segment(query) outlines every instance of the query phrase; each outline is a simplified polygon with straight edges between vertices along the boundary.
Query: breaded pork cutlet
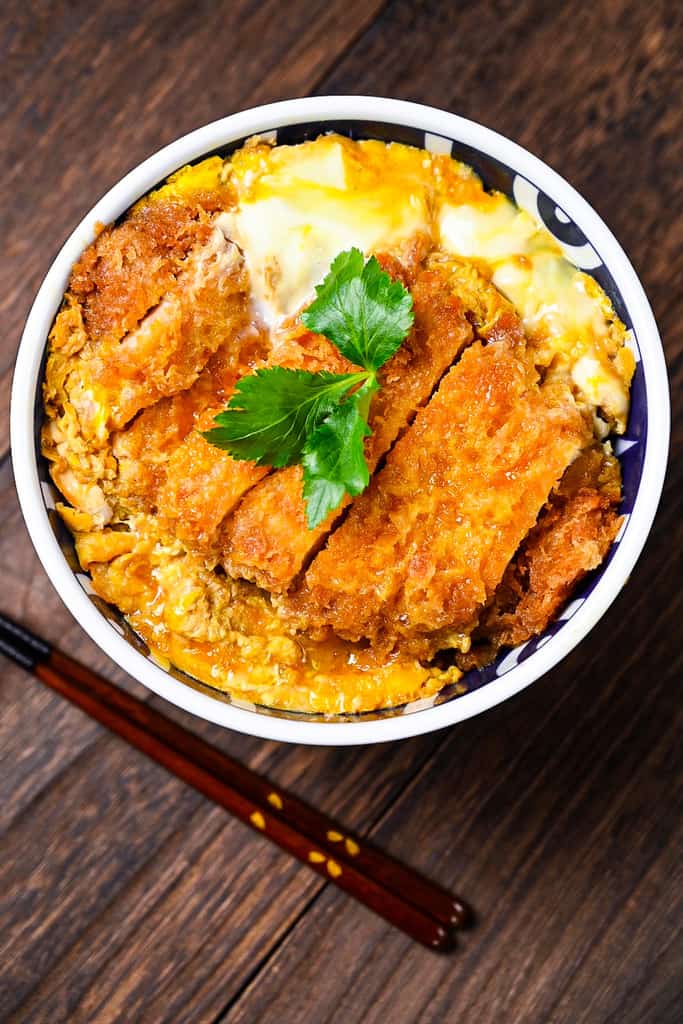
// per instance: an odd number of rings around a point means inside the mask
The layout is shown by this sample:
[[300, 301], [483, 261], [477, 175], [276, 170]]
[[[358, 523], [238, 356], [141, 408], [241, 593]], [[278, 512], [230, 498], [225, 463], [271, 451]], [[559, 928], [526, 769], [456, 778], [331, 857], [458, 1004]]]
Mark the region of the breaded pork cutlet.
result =
[[48, 420], [43, 431], [43, 451], [50, 461], [53, 479], [68, 499], [97, 522], [106, 522], [111, 514], [99, 484], [114, 477], [116, 463], [107, 450], [111, 431], [122, 428], [141, 410], [192, 385], [213, 353], [244, 322], [248, 305], [248, 279], [238, 250], [210, 222], [210, 216], [195, 192], [190, 197], [145, 201], [125, 222], [102, 232], [74, 269], [65, 301], [52, 328], [44, 394]]
[[518, 645], [543, 632], [583, 577], [601, 564], [621, 525], [618, 509], [621, 493], [619, 460], [597, 443], [582, 452], [567, 470], [507, 569], [490, 604], [484, 611], [472, 636], [472, 650], [455, 658], [459, 666], [464, 670], [490, 663], [501, 647]]
[[247, 461], [236, 460], [204, 439], [200, 432], [212, 428], [215, 416], [224, 409], [239, 378], [259, 367], [276, 364], [309, 369], [345, 370], [351, 366], [328, 341], [297, 326], [283, 332], [271, 349], [269, 340], [251, 324], [225, 343], [212, 357], [193, 386], [144, 410], [128, 427], [113, 436], [113, 448], [119, 468], [115, 491], [134, 508], [156, 512], [174, 524], [176, 534], [194, 545], [209, 549], [215, 529], [245, 493], [268, 473], [268, 469]]
[[107, 410], [107, 429], [120, 429], [141, 409], [190, 386], [226, 337], [234, 334], [246, 322], [248, 305], [248, 279], [239, 250], [215, 227], [206, 241], [191, 250], [174, 282], [142, 320], [120, 340], [100, 343], [80, 366], [78, 381], [67, 381], [72, 400], [86, 432], [97, 426], [102, 410]]
[[400, 648], [428, 658], [443, 646], [468, 646], [467, 636], [501, 580], [506, 567], [559, 479], [590, 437], [590, 429], [579, 412], [566, 385], [556, 380], [539, 385], [517, 323], [504, 332], [501, 324], [493, 341], [471, 345], [443, 380], [434, 397], [391, 451], [384, 466], [309, 567], [299, 594], [282, 604], [282, 613], [295, 619], [302, 628], [332, 631], [349, 640], [366, 640], [387, 650]]
[[249, 325], [234, 336], [230, 336], [211, 358], [191, 387], [166, 398], [145, 409], [126, 427], [112, 435], [112, 450], [118, 462], [118, 473], [113, 491], [130, 510], [166, 514], [160, 500], [160, 492], [166, 480], [169, 464], [173, 454], [197, 426], [205, 411], [222, 409], [229, 399], [239, 378], [264, 363], [267, 357], [267, 343], [257, 330]]
[[191, 250], [208, 242], [212, 232], [212, 213], [231, 200], [231, 192], [224, 186], [208, 191], [196, 188], [196, 175], [188, 174], [188, 187], [140, 202], [121, 223], [105, 228], [74, 265], [68, 293], [80, 306], [86, 338], [98, 343], [115, 342], [133, 330], [149, 311], [154, 308], [173, 287]]
[[[225, 408], [225, 401], [206, 409], [199, 418], [195, 428], [170, 456], [163, 486], [160, 490], [159, 500], [167, 515], [175, 521], [175, 533], [185, 542], [213, 557], [220, 543], [217, 532], [221, 524], [248, 492], [270, 472], [269, 468], [250, 461], [235, 460], [227, 453], [209, 443], [200, 432], [212, 428], [215, 415]], [[328, 339], [305, 330], [300, 324], [294, 324], [273, 336], [266, 366], [277, 365], [314, 372], [325, 371], [336, 373], [352, 372], [359, 369], [345, 359]]]
[[[463, 306], [450, 287], [448, 275], [443, 272], [425, 270], [419, 274], [412, 288], [415, 316], [415, 324], [407, 340], [380, 373], [381, 388], [373, 398], [368, 421], [372, 432], [365, 445], [366, 462], [371, 473], [399, 434], [413, 418], [418, 408], [426, 402], [443, 374], [473, 337], [472, 329], [464, 313]], [[221, 561], [231, 575], [247, 578], [274, 592], [287, 590], [348, 504], [348, 498], [315, 529], [309, 529], [306, 522], [301, 466], [293, 466], [273, 473], [248, 493], [222, 531]]]

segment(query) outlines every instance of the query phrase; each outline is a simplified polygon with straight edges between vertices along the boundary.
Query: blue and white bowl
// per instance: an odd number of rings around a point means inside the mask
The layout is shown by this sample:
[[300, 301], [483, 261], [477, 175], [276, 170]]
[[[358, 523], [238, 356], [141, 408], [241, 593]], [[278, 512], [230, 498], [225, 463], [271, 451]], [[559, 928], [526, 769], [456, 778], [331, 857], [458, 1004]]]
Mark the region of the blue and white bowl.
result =
[[[595, 625], [627, 581], [650, 530], [662, 489], [669, 444], [669, 396], [663, 352], [652, 312], [632, 265], [606, 225], [584, 199], [558, 174], [521, 147], [483, 126], [440, 110], [406, 102], [372, 97], [320, 97], [282, 102], [238, 113], [207, 125], [165, 147], [129, 173], [96, 204], [65, 243], [42, 284], [29, 315], [18, 354], [12, 392], [11, 431], [14, 472], [23, 515], [41, 562], [65, 604], [91, 637], [121, 667], [160, 696], [209, 721], [264, 738], [316, 744], [353, 744], [387, 741], [421, 734], [465, 719], [496, 705], [543, 676], [578, 644]], [[465, 676], [466, 693], [448, 689], [437, 696], [377, 712], [329, 717], [283, 712], [235, 700], [176, 671], [161, 668], [118, 611], [94, 594], [88, 576], [80, 570], [71, 537], [54, 510], [57, 496], [40, 453], [41, 389], [48, 333], [66, 287], [72, 265], [94, 237], [96, 223], [112, 223], [136, 201], [181, 166], [215, 153], [226, 155], [240, 147], [254, 133], [293, 144], [332, 130], [356, 139], [369, 138], [401, 142], [452, 155], [475, 168], [486, 187], [502, 191], [544, 223], [562, 245], [568, 259], [597, 279], [629, 331], [637, 363], [631, 394], [631, 408], [627, 432], [614, 445], [622, 466], [624, 525], [604, 564], [589, 578], [547, 632], [502, 655], [488, 667]]]

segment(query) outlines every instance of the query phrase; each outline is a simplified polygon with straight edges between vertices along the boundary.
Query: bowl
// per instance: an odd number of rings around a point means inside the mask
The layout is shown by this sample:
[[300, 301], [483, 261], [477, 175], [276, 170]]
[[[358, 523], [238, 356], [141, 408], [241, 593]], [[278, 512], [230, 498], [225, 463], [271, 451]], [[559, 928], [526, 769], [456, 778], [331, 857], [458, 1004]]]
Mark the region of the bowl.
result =
[[[18, 352], [12, 390], [11, 437], [14, 472], [23, 515], [38, 556], [63, 602], [94, 641], [121, 667], [155, 693], [201, 718], [258, 737], [292, 742], [331, 745], [372, 743], [411, 737], [459, 722], [502, 702], [543, 676], [578, 644], [595, 625], [626, 583], [650, 530], [663, 484], [669, 442], [669, 397], [664, 357], [652, 311], [632, 265], [612, 234], [592, 208], [561, 176], [520, 146], [489, 129], [451, 113], [416, 104], [383, 98], [338, 96], [297, 99], [251, 109], [220, 119], [169, 144], [130, 172], [99, 201], [70, 236], [49, 269], [31, 308]], [[465, 676], [466, 692], [451, 688], [433, 697], [390, 709], [330, 717], [279, 711], [231, 698], [175, 670], [162, 668], [117, 610], [95, 595], [87, 575], [80, 570], [71, 538], [54, 509], [57, 495], [40, 452], [41, 387], [48, 333], [66, 287], [72, 265], [94, 237], [97, 223], [112, 223], [136, 201], [181, 166], [215, 153], [226, 155], [240, 147], [249, 136], [259, 134], [282, 143], [297, 143], [331, 130], [353, 137], [395, 141], [453, 155], [477, 170], [486, 187], [502, 191], [543, 222], [560, 243], [570, 261], [596, 278], [627, 328], [636, 363], [627, 432], [614, 443], [623, 474], [622, 528], [602, 566], [588, 577], [556, 621], [541, 635], [499, 656], [490, 666]]]

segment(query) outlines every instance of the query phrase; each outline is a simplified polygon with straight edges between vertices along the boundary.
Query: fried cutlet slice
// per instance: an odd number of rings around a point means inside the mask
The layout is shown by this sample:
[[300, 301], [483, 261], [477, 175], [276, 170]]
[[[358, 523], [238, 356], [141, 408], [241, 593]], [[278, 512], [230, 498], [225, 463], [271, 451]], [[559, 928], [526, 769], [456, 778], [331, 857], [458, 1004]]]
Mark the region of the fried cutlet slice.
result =
[[103, 230], [75, 264], [69, 284], [69, 291], [81, 307], [88, 338], [99, 343], [116, 342], [137, 326], [151, 308], [155, 307], [172, 287], [189, 253], [195, 246], [206, 244], [212, 230], [205, 219], [200, 219], [195, 205], [179, 202], [161, 202], [148, 204], [119, 224]]
[[102, 229], [74, 266], [69, 284], [69, 296], [80, 306], [87, 338], [98, 344], [118, 341], [134, 328], [173, 286], [191, 250], [208, 242], [212, 229], [212, 215], [234, 203], [234, 189], [222, 180], [222, 159], [214, 157], [177, 172], [166, 185], [139, 202], [121, 222]]
[[[426, 401], [444, 373], [474, 336], [460, 301], [451, 288], [447, 274], [440, 270], [425, 270], [418, 275], [412, 287], [415, 316], [415, 324], [408, 338], [380, 374], [380, 389], [373, 399], [369, 415], [372, 434], [366, 441], [365, 452], [369, 470], [373, 472], [380, 459]], [[289, 587], [348, 504], [348, 499], [315, 529], [307, 528], [302, 490], [302, 471], [300, 466], [292, 466], [272, 474], [249, 492], [222, 531], [221, 562], [230, 574], [253, 580], [270, 591], [283, 591]]]
[[508, 564], [562, 474], [586, 443], [591, 433], [564, 382], [549, 381], [541, 385], [515, 329], [487, 344], [473, 343], [444, 378], [434, 397], [389, 454], [386, 465], [352, 506], [348, 516], [310, 566], [299, 594], [281, 604], [283, 614], [312, 630], [330, 629], [351, 641], [365, 639], [388, 650], [400, 647], [427, 658], [442, 647], [464, 645], [483, 605], [491, 598]]
[[130, 511], [165, 512], [158, 494], [166, 479], [169, 459], [196, 426], [207, 409], [218, 409], [226, 404], [239, 378], [265, 362], [268, 354], [266, 340], [254, 326], [250, 325], [235, 337], [226, 341], [211, 358], [191, 387], [159, 401], [144, 410], [125, 428], [112, 436], [112, 450], [118, 464], [118, 474], [110, 489]]
[[[210, 445], [199, 432], [211, 428], [215, 415], [226, 406], [223, 402], [205, 410], [193, 430], [169, 458], [158, 502], [175, 521], [177, 536], [193, 547], [213, 556], [215, 548], [219, 553], [223, 543], [218, 529], [246, 495], [270, 473], [269, 468], [245, 461], [234, 460], [225, 452]], [[347, 361], [330, 341], [305, 329], [298, 318], [293, 318], [271, 334], [267, 365], [277, 365], [314, 373], [322, 371], [337, 373], [353, 372], [359, 368]], [[408, 280], [410, 272], [388, 256], [384, 260], [392, 265], [386, 268]]]
[[[159, 392], [189, 385], [223, 337], [244, 301], [233, 297], [234, 287], [219, 287], [215, 303], [205, 294], [204, 307], [213, 305], [212, 314], [225, 321], [209, 340], [201, 311], [197, 317], [188, 316], [175, 336], [180, 345], [180, 368], [164, 375], [164, 339], [156, 352], [154, 342], [165, 318], [173, 324], [174, 299], [165, 300], [185, 284], [193, 291], [192, 265], [204, 255], [213, 263], [219, 258], [210, 216], [217, 203], [229, 202], [229, 191], [219, 184], [221, 161], [217, 158], [177, 173], [172, 184], [139, 203], [122, 223], [103, 229], [74, 267], [64, 302], [51, 331], [44, 390], [47, 418], [42, 437], [43, 450], [56, 483], [69, 500], [100, 523], [108, 521], [112, 514], [100, 484], [116, 476], [116, 462], [108, 449], [109, 434], [119, 420], [157, 399]], [[158, 376], [149, 391], [145, 379], [148, 367]], [[221, 305], [225, 297], [228, 317], [221, 317]], [[231, 258], [230, 286], [234, 283]], [[125, 381], [130, 368], [132, 382]], [[108, 407], [110, 399], [118, 411]]]
[[122, 339], [99, 344], [73, 370], [66, 382], [66, 390], [77, 411], [85, 437], [97, 437], [99, 432], [120, 429], [140, 410], [165, 397], [186, 389], [194, 382], [210, 357], [228, 336], [234, 336], [248, 321], [248, 277], [239, 250], [215, 227], [205, 243], [193, 249], [185, 260], [182, 270], [156, 306]]
[[82, 310], [72, 298], [58, 317], [51, 336], [52, 348], [46, 371], [45, 402], [49, 417], [42, 434], [43, 452], [50, 461], [53, 481], [73, 505], [91, 514], [100, 523], [109, 521], [113, 512], [105, 494], [116, 475], [116, 461], [109, 448], [110, 433], [122, 428], [141, 410], [192, 386], [213, 353], [229, 338], [233, 338], [249, 324], [248, 279], [239, 251], [216, 229], [207, 243], [190, 253], [178, 278], [156, 307], [124, 339], [94, 343], [86, 335]]
[[458, 666], [465, 670], [489, 663], [501, 647], [521, 644], [543, 631], [566, 603], [575, 587], [586, 574], [601, 564], [617, 534], [622, 521], [618, 513], [621, 490], [619, 463], [610, 450], [596, 444], [585, 450], [568, 469], [504, 574], [503, 578], [472, 636], [473, 646], [469, 653], [457, 656]]
[[[248, 491], [269, 473], [269, 468], [257, 465], [253, 462], [232, 459], [230, 455], [206, 441], [200, 432], [211, 428], [216, 414], [227, 404], [223, 401], [206, 409], [199, 418], [196, 427], [174, 451], [168, 461], [163, 485], [159, 493], [159, 504], [165, 514], [174, 518], [177, 536], [194, 548], [209, 553], [215, 546], [218, 527]], [[333, 344], [323, 337], [307, 331], [298, 323], [292, 323], [272, 337], [268, 365], [278, 365], [315, 372], [323, 370], [336, 373], [351, 372], [357, 368], [342, 356]]]

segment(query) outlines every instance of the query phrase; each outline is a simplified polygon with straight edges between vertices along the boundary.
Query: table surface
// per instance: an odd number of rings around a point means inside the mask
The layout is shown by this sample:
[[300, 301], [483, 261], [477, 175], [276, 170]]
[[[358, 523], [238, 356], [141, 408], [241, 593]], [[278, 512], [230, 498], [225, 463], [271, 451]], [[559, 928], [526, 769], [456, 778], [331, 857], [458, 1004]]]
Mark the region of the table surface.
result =
[[106, 189], [141, 159], [181, 133], [242, 107], [296, 95], [334, 93], [384, 94], [441, 106], [486, 123], [531, 149], [557, 168], [593, 203], [628, 251], [652, 301], [666, 347], [674, 406], [672, 458], [662, 505], [647, 548], [629, 583], [597, 629], [561, 666], [516, 698], [475, 720], [423, 738], [374, 748], [330, 749], [279, 745], [235, 735], [174, 712], [176, 718], [472, 901], [479, 921], [449, 957], [421, 949], [4, 661], [0, 665], [0, 1018], [10, 1021], [278, 1022], [439, 1021], [667, 1024], [683, 1020], [683, 766], [681, 730], [682, 371], [680, 283], [683, 277], [681, 16], [671, 2], [496, 2], [476, 4], [370, 0], [180, 2], [10, 0], [0, 13], [3, 190], [0, 371], [0, 606], [122, 684], [150, 697], [99, 653], [62, 606], [34, 556], [18, 510], [8, 455], [7, 404], [14, 354], [32, 296], [66, 234]]

